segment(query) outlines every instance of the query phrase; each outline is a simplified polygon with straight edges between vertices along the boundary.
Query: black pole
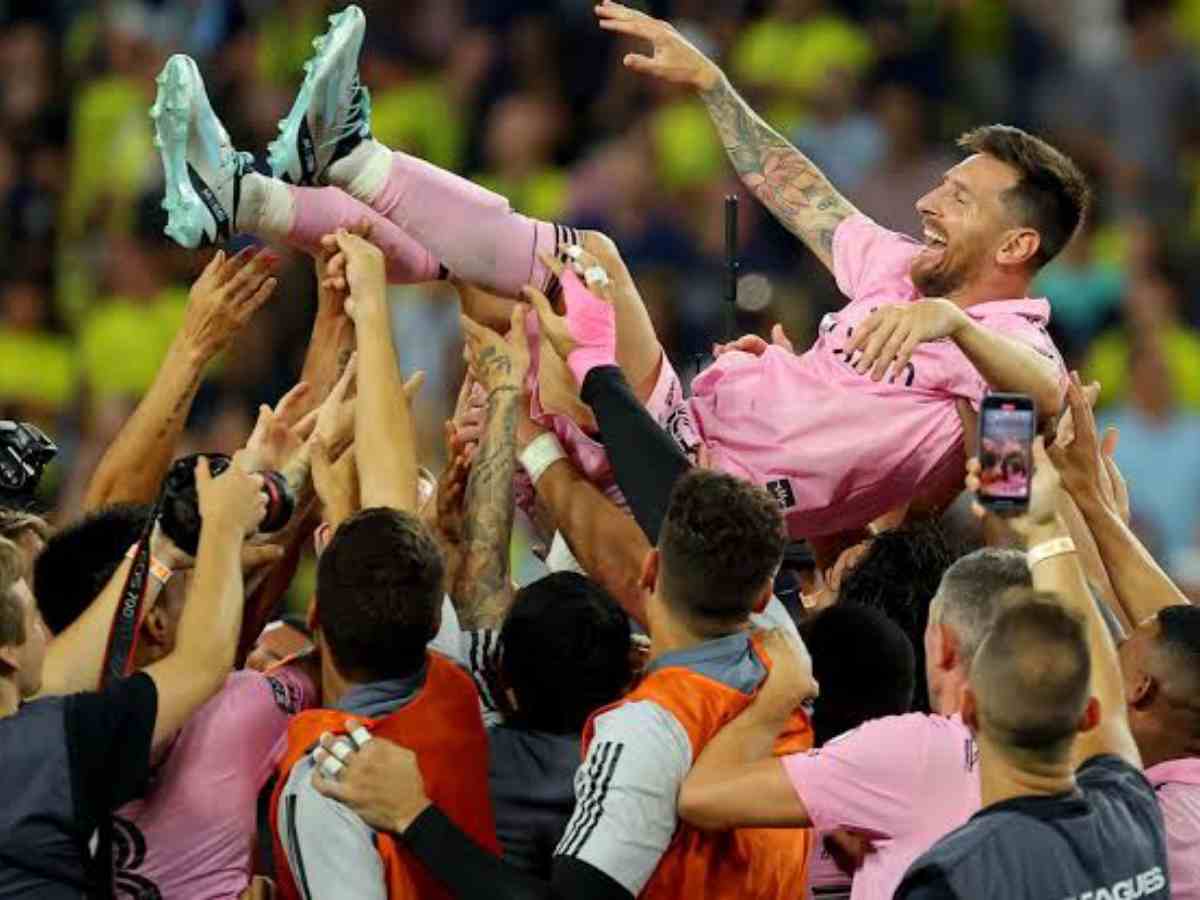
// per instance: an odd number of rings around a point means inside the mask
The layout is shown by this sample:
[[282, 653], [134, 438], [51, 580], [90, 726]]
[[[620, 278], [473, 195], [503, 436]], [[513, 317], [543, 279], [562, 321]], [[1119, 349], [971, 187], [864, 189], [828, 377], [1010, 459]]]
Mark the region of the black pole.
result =
[[731, 340], [737, 337], [737, 291], [739, 267], [737, 256], [738, 226], [738, 212], [739, 198], [735, 193], [726, 196], [724, 205], [725, 219], [725, 260], [726, 274], [725, 297], [727, 311], [726, 318], [726, 340]]

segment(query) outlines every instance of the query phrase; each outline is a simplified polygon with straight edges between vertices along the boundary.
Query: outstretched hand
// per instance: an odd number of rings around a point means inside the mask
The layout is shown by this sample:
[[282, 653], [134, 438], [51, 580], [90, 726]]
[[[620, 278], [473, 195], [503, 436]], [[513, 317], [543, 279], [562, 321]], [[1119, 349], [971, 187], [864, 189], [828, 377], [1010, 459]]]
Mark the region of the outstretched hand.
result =
[[277, 285], [274, 273], [281, 257], [269, 250], [249, 247], [228, 259], [223, 251], [218, 251], [192, 286], [181, 331], [184, 340], [204, 359], [210, 359], [223, 350], [272, 295]]
[[[541, 336], [548, 340], [556, 353], [567, 362], [580, 385], [589, 368], [599, 365], [616, 364], [616, 323], [608, 275], [595, 257], [577, 245], [563, 246], [562, 251], [571, 260], [569, 269], [557, 259], [547, 254], [541, 254], [542, 262], [557, 275], [562, 285], [566, 316], [559, 316], [546, 296], [531, 284], [522, 289], [521, 298], [533, 304], [538, 316]], [[579, 273], [583, 273], [587, 286], [579, 280]]]
[[651, 54], [627, 53], [623, 59], [624, 65], [631, 70], [699, 91], [711, 90], [723, 77], [720, 69], [670, 24], [615, 2], [601, 2], [595, 9], [600, 29], [648, 41], [651, 45]]
[[525, 309], [518, 305], [513, 308], [508, 335], [502, 336], [486, 326], [477, 323], [465, 316], [460, 317], [464, 333], [471, 377], [489, 394], [501, 388], [521, 389], [530, 365], [530, 356], [525, 330]]
[[[845, 357], [859, 374], [869, 373], [873, 381], [881, 381], [890, 369], [894, 378], [898, 377], [908, 364], [918, 344], [952, 336], [970, 321], [965, 313], [951, 301], [940, 298], [928, 298], [917, 302], [883, 306], [875, 310], [854, 329], [854, 334], [845, 349]], [[860, 351], [861, 355], [855, 360], [853, 355]]]

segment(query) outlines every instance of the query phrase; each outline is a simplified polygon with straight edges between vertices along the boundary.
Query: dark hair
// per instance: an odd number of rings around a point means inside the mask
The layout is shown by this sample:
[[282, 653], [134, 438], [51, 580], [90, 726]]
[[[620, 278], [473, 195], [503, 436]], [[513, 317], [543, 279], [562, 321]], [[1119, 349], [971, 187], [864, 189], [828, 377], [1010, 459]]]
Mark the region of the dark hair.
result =
[[407, 677], [419, 671], [425, 660], [426, 646], [438, 630], [443, 592], [444, 565], [438, 546], [421, 521], [413, 515], [390, 508], [377, 507], [361, 511], [340, 525], [318, 562], [316, 622], [340, 672], [357, 680], [368, 681]]
[[785, 543], [783, 520], [777, 503], [765, 490], [726, 474], [696, 468], [678, 480], [674, 488], [659, 538], [664, 594], [672, 607], [700, 626], [718, 630], [744, 622], [781, 561]]
[[1086, 215], [1091, 201], [1091, 190], [1083, 173], [1069, 157], [1043, 140], [1015, 127], [1003, 125], [991, 125], [977, 128], [961, 136], [957, 144], [965, 150], [990, 156], [1016, 169], [1018, 173], [1018, 182], [1004, 193], [1004, 199], [1023, 224], [1036, 230], [1040, 237], [1040, 245], [1034, 260], [1036, 268], [1044, 266], [1065, 247]]
[[512, 723], [533, 730], [562, 734], [580, 733], [588, 717], [599, 708], [617, 700], [628, 688], [632, 680], [630, 627], [627, 616], [605, 590], [589, 579], [574, 572], [558, 572], [537, 580], [518, 591], [501, 630], [503, 684], [514, 691], [517, 707]]
[[943, 577], [955, 559], [955, 550], [945, 533], [935, 522], [921, 521], [879, 533], [871, 540], [867, 552], [843, 577], [838, 593], [839, 604], [854, 604], [878, 609], [899, 626], [911, 643], [916, 662], [915, 702], [918, 709], [928, 711], [928, 696], [925, 673], [924, 634], [928, 620], [930, 603], [937, 593]]
[[43, 619], [51, 633], [59, 634], [74, 622], [92, 603], [116, 571], [129, 547], [139, 540], [150, 518], [153, 508], [147, 505], [117, 504], [100, 509], [52, 535], [34, 564], [34, 590]]
[[1069, 755], [1078, 724], [1089, 698], [1091, 663], [1084, 621], [1058, 603], [1056, 596], [1029, 590], [1009, 599], [975, 656], [970, 669], [970, 682], [978, 698], [980, 727], [1007, 749], [1027, 752], [1047, 761], [1059, 761]]
[[1122, 17], [1129, 26], [1134, 27], [1140, 25], [1143, 21], [1156, 15], [1162, 15], [1170, 12], [1172, 4], [1171, 0], [1122, 0]]
[[880, 611], [866, 606], [838, 604], [823, 610], [805, 624], [803, 634], [812, 658], [814, 676], [821, 686], [821, 692], [814, 705], [814, 744], [819, 745], [872, 719], [909, 712], [913, 701], [916, 663], [912, 644], [900, 627]]
[[13, 588], [22, 575], [22, 555], [18, 547], [12, 542], [6, 539], [0, 538], [0, 647], [23, 645], [27, 637], [23, 610], [18, 597]]
[[1180, 604], [1163, 608], [1157, 615], [1159, 630], [1157, 643], [1171, 669], [1170, 677], [1180, 685], [1181, 693], [1191, 700], [1191, 708], [1200, 714], [1200, 607], [1189, 604]]

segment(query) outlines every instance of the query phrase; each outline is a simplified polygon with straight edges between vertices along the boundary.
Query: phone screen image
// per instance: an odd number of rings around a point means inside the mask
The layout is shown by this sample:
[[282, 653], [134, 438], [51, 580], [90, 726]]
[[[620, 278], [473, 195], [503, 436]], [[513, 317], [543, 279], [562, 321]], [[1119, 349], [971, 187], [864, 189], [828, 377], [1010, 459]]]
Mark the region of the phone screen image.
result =
[[1004, 505], [1025, 505], [1028, 501], [1033, 470], [1032, 461], [1032, 442], [1035, 432], [1036, 414], [1031, 404], [991, 396], [984, 404], [981, 415], [979, 459], [981, 467], [979, 496], [982, 501], [999, 501]]

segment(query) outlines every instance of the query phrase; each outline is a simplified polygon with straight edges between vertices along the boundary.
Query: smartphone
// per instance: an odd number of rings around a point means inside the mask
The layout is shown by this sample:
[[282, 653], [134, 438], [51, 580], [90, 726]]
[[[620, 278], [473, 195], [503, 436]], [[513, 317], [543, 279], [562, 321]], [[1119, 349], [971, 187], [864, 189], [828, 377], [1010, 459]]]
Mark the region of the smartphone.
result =
[[1002, 515], [1014, 516], [1022, 514], [1028, 508], [1033, 477], [1032, 445], [1036, 433], [1037, 413], [1033, 397], [1023, 394], [989, 393], [983, 399], [979, 422], [978, 454], [981, 468], [980, 477], [981, 484], [977, 499], [984, 507]]

